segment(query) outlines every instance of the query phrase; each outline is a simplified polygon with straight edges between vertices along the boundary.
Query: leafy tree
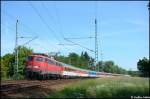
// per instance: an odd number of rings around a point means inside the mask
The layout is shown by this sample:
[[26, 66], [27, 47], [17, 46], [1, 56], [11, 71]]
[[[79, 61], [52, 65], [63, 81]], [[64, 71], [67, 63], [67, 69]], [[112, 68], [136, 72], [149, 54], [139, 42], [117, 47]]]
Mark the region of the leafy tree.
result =
[[86, 60], [89, 61], [90, 59], [90, 57], [87, 52], [84, 52], [84, 55], [83, 55]]
[[20, 46], [18, 47], [19, 51], [18, 55], [19, 63], [19, 68], [18, 66], [19, 70], [19, 74], [21, 78], [24, 77], [25, 69], [25, 65], [26, 57], [32, 54], [33, 52], [33, 50], [29, 48], [22, 46]]
[[67, 58], [67, 57], [60, 55], [61, 56], [57, 56], [56, 60], [57, 60], [61, 62], [68, 63]]
[[11, 64], [13, 64], [15, 60], [14, 59], [14, 55], [9, 53], [7, 54], [2, 57], [1, 58], [1, 72], [2, 76], [1, 74], [2, 78], [8, 78], [8, 76], [12, 76], [14, 74], [13, 70], [14, 72], [14, 65]]
[[80, 63], [81, 67], [82, 67], [86, 69], [89, 68], [90, 64], [90, 57], [87, 52], [82, 52], [80, 58], [81, 62], [80, 60], [81, 65]]
[[104, 65], [103, 71], [106, 72], [112, 72], [112, 68], [114, 67], [111, 67], [115, 64], [114, 63], [113, 61], [106, 61]]
[[[15, 51], [14, 53], [10, 54], [12, 53], [5, 54], [2, 58], [1, 56], [1, 74], [2, 78], [4, 78], [13, 77], [16, 70], [15, 57]], [[19, 50], [18, 57], [19, 63], [18, 67], [19, 73], [19, 77], [23, 78], [25, 70], [25, 61], [27, 56], [31, 54], [32, 54], [33, 50], [32, 52], [32, 49], [24, 47], [25, 46], [18, 46], [18, 52]]]
[[113, 61], [107, 61], [103, 62], [99, 61], [97, 65], [99, 66], [99, 71], [102, 71], [112, 73], [126, 74], [127, 74], [127, 71], [126, 70], [122, 68], [117, 65], [115, 65]]
[[150, 70], [149, 58], [148, 60], [145, 56], [142, 60], [140, 59], [137, 64], [137, 67], [141, 74], [141, 76], [147, 77], [150, 76], [149, 70]]
[[105, 65], [109, 66], [113, 66], [114, 64], [114, 62], [112, 61], [107, 61], [106, 60]]
[[67, 64], [68, 64], [81, 68], [86, 69], [90, 69], [90, 67], [92, 67], [94, 63], [94, 59], [93, 58], [89, 56], [87, 52], [82, 52], [81, 55], [79, 55], [75, 53], [69, 53], [69, 55], [67, 56], [63, 56], [61, 55], [57, 56], [56, 60], [61, 61], [59, 62], [63, 62]]
[[74, 53], [70, 53], [68, 57], [69, 57], [70, 64], [75, 66], [79, 65], [78, 64], [79, 57], [78, 54]]
[[2, 79], [8, 78], [7, 77], [8, 66], [6, 66], [3, 59], [1, 57], [1, 75]]
[[[89, 63], [89, 67], [94, 67], [94, 60], [95, 62], [94, 58], [90, 57]], [[89, 68], [92, 70], [94, 69]]]
[[104, 68], [104, 64], [103, 66], [104, 62], [103, 61], [99, 61], [97, 64], [97, 66], [99, 69], [99, 71], [103, 72], [101, 71], [105, 71], [103, 70]]

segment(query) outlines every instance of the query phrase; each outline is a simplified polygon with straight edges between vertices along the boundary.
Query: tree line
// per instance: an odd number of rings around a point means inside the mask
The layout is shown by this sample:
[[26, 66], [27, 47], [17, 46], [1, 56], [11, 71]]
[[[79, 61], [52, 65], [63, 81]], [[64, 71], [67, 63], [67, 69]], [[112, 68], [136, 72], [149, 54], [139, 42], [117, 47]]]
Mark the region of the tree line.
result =
[[[141, 59], [137, 62], [137, 67], [139, 71], [133, 71], [124, 69], [117, 65], [111, 60], [107, 61], [100, 61], [95, 64], [94, 59], [86, 52], [81, 52], [81, 54], [79, 55], [76, 53], [69, 53], [69, 55], [67, 56], [61, 55], [57, 53], [54, 56], [54, 58], [58, 61], [75, 66], [81, 68], [90, 70], [94, 70], [102, 72], [116, 73], [119, 74], [128, 74], [134, 76], [141, 76], [148, 77], [149, 75], [149, 59], [145, 58]], [[4, 79], [12, 79], [16, 77], [15, 73], [16, 69], [15, 58], [15, 52], [11, 53], [8, 53], [1, 57], [1, 78]], [[24, 47], [25, 46], [20, 46], [18, 47], [19, 51], [18, 55], [19, 63], [19, 70], [18, 68], [19, 75], [16, 76], [19, 76], [19, 79], [24, 79], [25, 69], [25, 64], [26, 58], [27, 56], [32, 54], [33, 52], [34, 51], [30, 48]], [[96, 64], [96, 68], [95, 66]]]
[[114, 73], [123, 74], [128, 74], [126, 70], [122, 68], [117, 65], [112, 61], [111, 60], [109, 61], [100, 61], [96, 64], [96, 68], [95, 65], [94, 61], [96, 61], [91, 57], [89, 56], [87, 52], [82, 52], [81, 55], [75, 54], [77, 53], [71, 53], [67, 56], [61, 56], [63, 55], [57, 56], [59, 55], [55, 56], [56, 60], [72, 65], [80, 68], [86, 69], [99, 71], [104, 72]]

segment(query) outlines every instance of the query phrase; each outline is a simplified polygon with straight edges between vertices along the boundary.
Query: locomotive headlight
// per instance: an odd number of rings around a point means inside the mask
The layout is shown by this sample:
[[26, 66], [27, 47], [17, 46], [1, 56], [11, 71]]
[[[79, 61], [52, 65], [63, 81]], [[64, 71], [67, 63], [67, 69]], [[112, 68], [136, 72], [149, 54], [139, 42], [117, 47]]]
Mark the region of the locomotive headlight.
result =
[[32, 66], [35, 68], [39, 68], [39, 66]]
[[28, 64], [27, 68], [31, 68], [33, 66], [29, 65]]

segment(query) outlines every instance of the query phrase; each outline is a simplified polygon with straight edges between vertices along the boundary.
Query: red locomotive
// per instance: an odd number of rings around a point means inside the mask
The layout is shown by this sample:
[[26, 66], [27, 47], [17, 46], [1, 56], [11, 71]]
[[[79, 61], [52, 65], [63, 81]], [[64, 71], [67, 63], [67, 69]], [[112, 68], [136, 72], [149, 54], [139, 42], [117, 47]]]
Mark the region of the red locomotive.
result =
[[64, 67], [60, 63], [53, 59], [48, 57], [46, 54], [39, 54], [38, 53], [28, 56], [26, 63], [26, 76], [32, 78], [36, 77], [41, 78], [57, 77], [60, 77], [62, 72], [64, 69]]

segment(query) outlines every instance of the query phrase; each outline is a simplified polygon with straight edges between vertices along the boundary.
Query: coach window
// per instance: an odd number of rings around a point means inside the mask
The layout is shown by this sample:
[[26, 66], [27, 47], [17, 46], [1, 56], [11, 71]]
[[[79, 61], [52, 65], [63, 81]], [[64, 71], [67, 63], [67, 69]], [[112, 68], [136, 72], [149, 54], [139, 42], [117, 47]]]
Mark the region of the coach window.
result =
[[45, 58], [45, 62], [48, 62], [48, 60], [49, 59]]
[[57, 66], [61, 66], [61, 64], [57, 62], [56, 63]]
[[66, 69], [64, 70], [69, 71], [69, 68], [67, 67], [64, 68]]
[[63, 66], [60, 64], [59, 62], [59, 66]]
[[48, 64], [55, 65], [55, 62], [51, 61], [53, 60], [48, 60]]
[[59, 66], [58, 62], [56, 62], [56, 66]]
[[44, 59], [41, 57], [37, 57], [36, 60], [37, 61], [43, 62]]

